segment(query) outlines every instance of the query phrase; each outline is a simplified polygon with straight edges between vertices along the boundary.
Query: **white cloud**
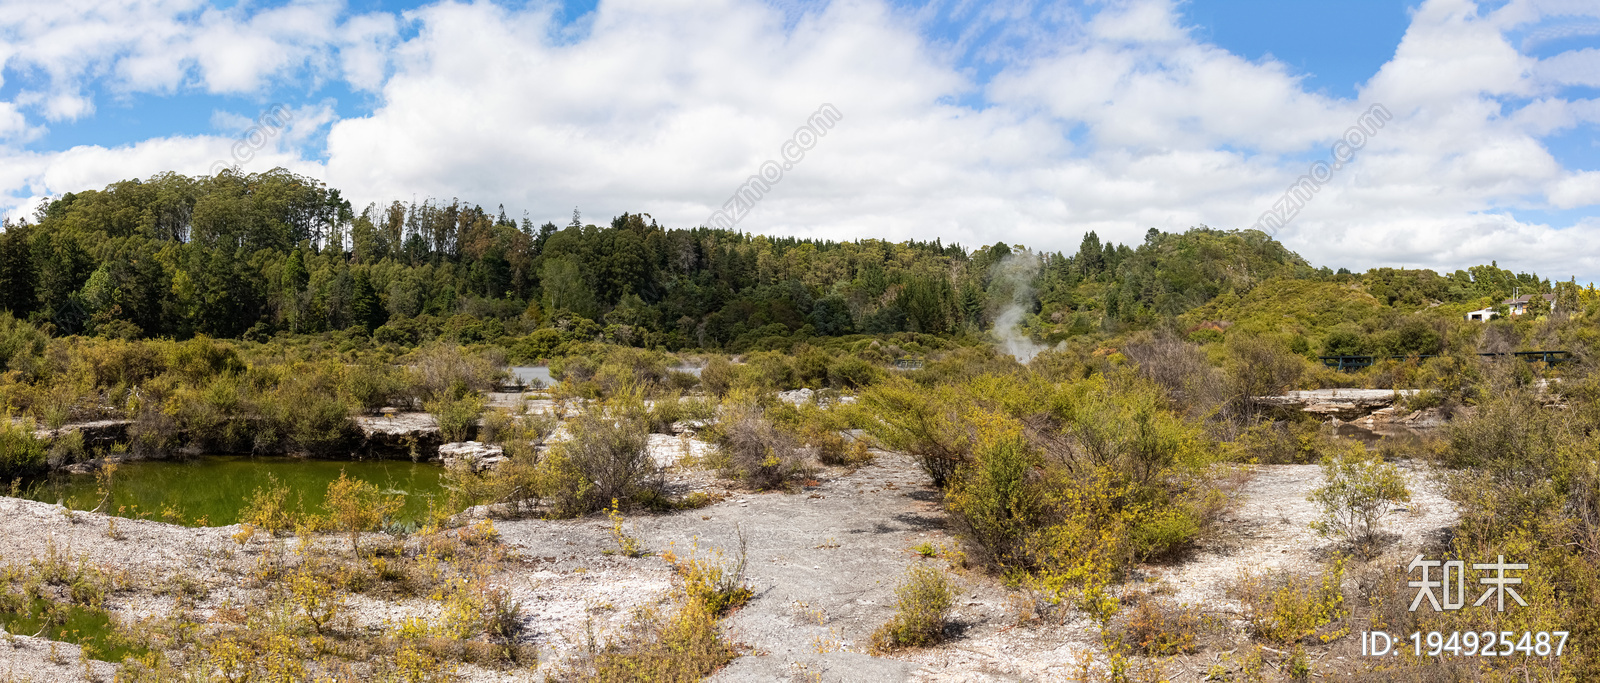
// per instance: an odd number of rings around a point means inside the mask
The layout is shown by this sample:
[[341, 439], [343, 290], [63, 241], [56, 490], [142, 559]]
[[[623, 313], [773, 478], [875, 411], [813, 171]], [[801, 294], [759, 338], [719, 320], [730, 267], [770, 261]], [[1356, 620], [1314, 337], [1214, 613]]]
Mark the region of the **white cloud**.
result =
[[1600, 49], [1589, 48], [1580, 50], [1565, 52], [1541, 61], [1538, 66], [1538, 74], [1545, 80], [1568, 86], [1577, 86], [1600, 87]]
[[1550, 193], [1551, 203], [1558, 208], [1569, 209], [1578, 207], [1600, 205], [1600, 172], [1592, 171], [1586, 171], [1573, 174], [1558, 181]]
[[380, 88], [388, 72], [389, 55], [398, 37], [398, 25], [394, 16], [386, 13], [373, 13], [354, 17], [344, 23], [340, 37], [343, 47], [340, 52], [344, 77], [353, 89], [361, 91], [375, 91]]
[[[1071, 251], [1084, 230], [1136, 244], [1146, 228], [1248, 227], [1375, 102], [1395, 115], [1279, 236], [1318, 264], [1357, 267], [1399, 263], [1447, 269], [1493, 260], [1510, 267], [1600, 275], [1600, 256], [1585, 248], [1600, 234], [1596, 220], [1553, 226], [1517, 220], [1519, 209], [1583, 209], [1600, 204], [1597, 172], [1563, 168], [1540, 137], [1600, 121], [1600, 102], [1563, 98], [1564, 87], [1591, 83], [1592, 49], [1534, 59], [1516, 46], [1587, 31], [1559, 31], [1572, 6], [1520, 0], [1490, 12], [1467, 0], [1427, 0], [1418, 7], [1396, 52], [1351, 101], [1312, 93], [1282, 63], [1246, 60], [1196, 39], [1170, 0], [1124, 0], [1086, 17], [1055, 7], [1044, 20], [1028, 1], [950, 10], [1001, 35], [984, 45], [976, 28], [942, 44], [921, 34], [933, 10], [903, 12], [871, 0], [777, 7], [752, 0], [604, 0], [578, 35], [552, 21], [552, 7], [440, 2], [402, 15], [343, 16], [341, 5], [306, 1], [254, 14], [175, 3], [74, 9], [94, 21], [138, 25], [82, 58], [24, 41], [9, 56], [62, 75], [55, 88], [13, 108], [85, 116], [84, 78], [112, 78], [126, 91], [259, 92], [275, 79], [312, 83], [336, 78], [379, 99], [370, 115], [339, 120], [328, 101], [292, 109], [291, 122], [250, 164], [280, 163], [324, 179], [358, 202], [429, 196], [496, 204], [558, 222], [577, 203], [594, 221], [624, 211], [645, 211], [673, 227], [700, 224], [822, 103], [833, 103], [845, 116], [738, 227], [838, 239], [940, 237], [973, 245], [998, 241]], [[235, 143], [225, 137], [155, 139], [116, 149], [80, 148], [54, 153], [0, 152], [0, 189], [18, 196], [90, 187], [168, 169], [201, 173]], [[988, 84], [975, 83], [962, 55], [1000, 66]], [[291, 151], [317, 142], [326, 133], [326, 166]], [[27, 24], [3, 7], [0, 26]], [[0, 109], [0, 135], [17, 126]], [[218, 117], [229, 133], [245, 120]], [[985, 100], [981, 109], [954, 103]]]
[[[319, 80], [337, 60], [338, 49], [348, 46], [359, 53], [381, 43], [385, 21], [356, 16], [348, 27], [338, 24], [345, 4], [338, 0], [293, 0], [284, 6], [257, 10], [248, 2], [226, 9], [209, 8], [197, 0], [12, 0], [0, 5], [0, 35], [6, 36], [6, 48], [0, 50], [0, 66], [13, 72], [39, 74], [40, 82], [19, 99], [50, 121], [71, 121], [91, 115], [96, 107], [87, 93], [99, 85], [114, 93], [171, 93], [194, 87], [211, 93], [254, 94], [271, 81], [298, 76]], [[369, 73], [371, 59], [354, 53], [348, 61], [365, 62]]]
[[0, 101], [0, 143], [14, 143], [24, 142], [37, 136], [40, 132], [38, 128], [29, 126], [25, 117], [13, 103]]

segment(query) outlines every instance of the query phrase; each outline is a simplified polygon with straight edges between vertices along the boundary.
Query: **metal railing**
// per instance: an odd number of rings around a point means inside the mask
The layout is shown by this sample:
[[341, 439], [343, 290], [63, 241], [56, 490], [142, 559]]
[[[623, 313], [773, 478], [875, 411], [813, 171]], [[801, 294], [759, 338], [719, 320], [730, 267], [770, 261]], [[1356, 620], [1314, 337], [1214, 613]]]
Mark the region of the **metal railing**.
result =
[[[1414, 359], [1421, 360], [1440, 356], [1436, 354], [1423, 354], [1421, 355], [1346, 355], [1318, 356], [1325, 366], [1342, 371], [1352, 371], [1369, 367], [1380, 360], [1407, 360]], [[1555, 350], [1553, 351], [1529, 351], [1505, 353], [1477, 353], [1482, 357], [1497, 357], [1510, 356], [1520, 358], [1529, 362], [1542, 362], [1553, 365], [1573, 360], [1571, 351]]]

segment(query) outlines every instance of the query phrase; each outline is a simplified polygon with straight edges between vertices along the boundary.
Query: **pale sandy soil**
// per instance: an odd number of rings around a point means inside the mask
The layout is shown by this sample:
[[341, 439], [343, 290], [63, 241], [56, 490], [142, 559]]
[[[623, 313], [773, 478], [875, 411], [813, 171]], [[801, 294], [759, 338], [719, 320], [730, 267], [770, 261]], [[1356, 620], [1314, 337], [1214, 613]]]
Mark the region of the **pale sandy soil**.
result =
[[[600, 517], [571, 520], [495, 520], [513, 559], [492, 581], [510, 590], [525, 605], [526, 638], [539, 647], [543, 669], [517, 674], [464, 669], [471, 681], [535, 679], [592, 630], [600, 636], [625, 628], [636, 609], [662, 605], [672, 588], [673, 574], [660, 555], [662, 551], [737, 554], [739, 531], [747, 543], [747, 580], [756, 597], [726, 621], [729, 637], [741, 645], [744, 655], [713, 677], [717, 681], [1047, 681], [1072, 680], [1083, 667], [1102, 663], [1097, 628], [1087, 620], [1070, 614], [1061, 624], [1017, 623], [1019, 595], [979, 571], [954, 568], [947, 559], [922, 557], [911, 549], [922, 543], [955, 550], [958, 546], [927, 477], [909, 456], [877, 451], [877, 462], [854, 471], [823, 472], [816, 484], [792, 493], [740, 493], [706, 471], [682, 470], [673, 476], [678, 489], [711, 491], [726, 498], [708, 507], [669, 514], [630, 516], [627, 528], [657, 554], [639, 558], [617, 556], [608, 521]], [[1317, 466], [1259, 466], [1242, 482], [1215, 538], [1172, 564], [1140, 567], [1137, 587], [1170, 586], [1166, 599], [1224, 612], [1237, 607], [1225, 597], [1227, 584], [1249, 570], [1317, 570], [1333, 547], [1306, 528], [1316, 511], [1304, 498], [1321, 480]], [[241, 569], [268, 547], [257, 541], [242, 549], [228, 538], [237, 528], [190, 529], [147, 521], [117, 520], [122, 539], [107, 538], [107, 518], [83, 513], [69, 521], [56, 506], [0, 497], [0, 556], [11, 562], [41, 555], [52, 541], [59, 552], [86, 556], [111, 570], [133, 572], [152, 584], [177, 571], [214, 586], [201, 611], [226, 601]], [[914, 562], [946, 568], [960, 589], [949, 643], [881, 658], [867, 655], [870, 633], [892, 615], [895, 585]], [[1400, 535], [1389, 552], [1395, 558], [1451, 525], [1455, 515], [1434, 484], [1412, 472], [1413, 504], [1390, 518], [1389, 528]], [[70, 667], [50, 663], [47, 647], [19, 639], [20, 647], [0, 646], [0, 673], [21, 680], [83, 680], [75, 649], [57, 648]], [[428, 600], [388, 601], [353, 599], [355, 624], [372, 625], [436, 613], [439, 604]], [[143, 590], [111, 600], [112, 610], [130, 619], [163, 612], [172, 601]], [[1176, 681], [1195, 680], [1217, 653], [1204, 651], [1169, 662], [1168, 675]], [[683, 444], [674, 436], [652, 441], [665, 459]]]

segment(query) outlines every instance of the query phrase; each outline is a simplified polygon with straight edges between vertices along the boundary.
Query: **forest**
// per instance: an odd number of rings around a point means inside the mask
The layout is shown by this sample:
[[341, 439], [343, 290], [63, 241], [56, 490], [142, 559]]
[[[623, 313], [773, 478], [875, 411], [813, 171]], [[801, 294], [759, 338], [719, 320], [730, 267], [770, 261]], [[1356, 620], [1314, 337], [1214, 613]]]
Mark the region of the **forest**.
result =
[[54, 198], [30, 221], [8, 224], [0, 238], [0, 309], [58, 335], [84, 335], [118, 339], [214, 337], [264, 341], [280, 334], [358, 333], [382, 344], [411, 346], [434, 339], [500, 345], [518, 362], [549, 358], [574, 339], [672, 351], [785, 349], [804, 339], [902, 333], [958, 337], [991, 331], [1003, 315], [1039, 344], [1053, 345], [1072, 338], [1105, 338], [1165, 326], [1190, 334], [1209, 322], [1227, 321], [1282, 338], [1299, 353], [1436, 354], [1449, 343], [1443, 328], [1465, 311], [1494, 305], [1513, 294], [1558, 293], [1555, 304], [1575, 311], [1593, 291], [1488, 264], [1448, 273], [1380, 267], [1362, 274], [1313, 266], [1262, 233], [1198, 227], [1176, 235], [1151, 229], [1137, 246], [1105, 243], [1089, 232], [1076, 253], [1036, 251], [1002, 242], [972, 249], [942, 242], [820, 241], [699, 228], [664, 228], [646, 214], [623, 214], [598, 227], [575, 211], [567, 226], [509, 217], [460, 200], [373, 204], [356, 211], [338, 190], [279, 169], [260, 174], [189, 177], [169, 173]]

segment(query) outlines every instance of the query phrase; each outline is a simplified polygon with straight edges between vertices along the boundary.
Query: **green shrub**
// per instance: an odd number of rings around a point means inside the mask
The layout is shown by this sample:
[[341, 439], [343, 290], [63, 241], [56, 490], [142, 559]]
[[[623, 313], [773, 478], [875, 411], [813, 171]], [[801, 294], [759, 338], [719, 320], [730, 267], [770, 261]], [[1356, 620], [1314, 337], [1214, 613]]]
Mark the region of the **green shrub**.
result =
[[550, 680], [563, 683], [572, 682], [696, 683], [703, 680], [736, 656], [736, 651], [722, 639], [716, 616], [697, 601], [683, 600], [670, 616], [664, 617], [653, 609], [642, 610], [628, 626], [602, 643], [593, 632], [592, 626], [573, 657], [551, 672]]
[[1141, 516], [1129, 531], [1131, 544], [1135, 555], [1141, 558], [1159, 557], [1182, 547], [1198, 536], [1202, 530], [1202, 523], [1199, 515], [1187, 505], [1173, 505]]
[[437, 401], [441, 399], [459, 399], [469, 394], [488, 390], [503, 372], [493, 360], [483, 355], [468, 353], [464, 348], [435, 341], [419, 349], [412, 357], [422, 398], [426, 401]]
[[208, 380], [217, 375], [242, 373], [248, 368], [240, 358], [237, 350], [231, 343], [210, 339], [202, 334], [191, 339], [168, 347], [167, 366], [170, 372], [190, 382], [197, 383]]
[[381, 529], [390, 517], [404, 506], [403, 496], [386, 494], [376, 486], [368, 482], [349, 478], [341, 471], [340, 478], [328, 484], [323, 507], [329, 529], [346, 533], [350, 543], [352, 556], [356, 553], [359, 533]]
[[905, 379], [890, 379], [863, 392], [858, 414], [861, 421], [885, 446], [956, 466], [946, 481], [945, 507], [979, 559], [1039, 593], [1053, 607], [1076, 605], [1103, 619], [1115, 613], [1116, 603], [1105, 591], [1134, 561], [1169, 553], [1190, 542], [1224, 501], [1209, 481], [1208, 468], [1220, 459], [1198, 426], [1173, 413], [1154, 384], [1124, 369], [1111, 375], [1061, 381], [1034, 372], [982, 375], [960, 384], [920, 387]]
[[659, 496], [664, 484], [661, 471], [647, 450], [649, 427], [648, 416], [637, 396], [625, 396], [594, 404], [565, 424], [572, 435], [569, 440], [554, 444], [537, 466], [538, 489], [540, 496], [551, 501], [558, 515], [576, 515], [603, 509], [611, 500], [634, 501], [646, 495]]
[[425, 404], [425, 409], [433, 415], [439, 426], [441, 438], [446, 442], [458, 442], [467, 440], [477, 431], [477, 421], [482, 414], [486, 403], [484, 398], [474, 393], [456, 398], [439, 398]]
[[1160, 393], [1149, 383], [1124, 379], [1114, 382], [1100, 376], [1069, 385], [1054, 414], [1078, 448], [1067, 448], [1062, 461], [1080, 473], [1108, 467], [1127, 476], [1138, 485], [1150, 484], [1185, 458], [1187, 467], [1202, 465], [1198, 431], [1164, 408]]
[[512, 432], [515, 422], [515, 417], [508, 413], [497, 410], [486, 410], [482, 415], [476, 440], [489, 444], [504, 444]]
[[267, 484], [256, 489], [240, 511], [239, 517], [241, 522], [275, 535], [294, 528], [302, 523], [305, 513], [303, 509], [303, 498], [298, 505], [291, 508], [289, 504], [289, 487], [281, 483], [275, 475], [269, 474]]
[[916, 647], [934, 644], [943, 639], [949, 612], [953, 605], [955, 594], [954, 588], [943, 572], [931, 566], [919, 563], [911, 567], [906, 577], [896, 590], [897, 602], [897, 613], [873, 634], [871, 640], [874, 649], [881, 652], [907, 647]]
[[722, 356], [713, 356], [707, 362], [700, 373], [700, 381], [703, 388], [712, 395], [719, 398], [724, 397], [732, 388], [736, 379], [735, 368], [727, 358]]
[[49, 338], [31, 324], [13, 317], [9, 311], [0, 311], [0, 374], [9, 369], [19, 371], [25, 376], [31, 376], [37, 372]]
[[700, 387], [701, 383], [701, 378], [693, 373], [675, 370], [668, 370], [665, 382], [666, 386], [669, 390], [681, 393], [688, 392]]
[[1306, 370], [1307, 361], [1270, 339], [1242, 333], [1228, 335], [1225, 348], [1224, 372], [1233, 401], [1249, 415], [1254, 415], [1262, 410], [1255, 397], [1279, 395], [1293, 386]]
[[882, 370], [872, 363], [853, 354], [846, 354], [835, 358], [828, 366], [828, 381], [831, 386], [843, 389], [858, 389], [873, 385], [882, 375]]
[[719, 447], [718, 455], [723, 475], [759, 489], [784, 488], [794, 480], [809, 477], [811, 469], [794, 439], [776, 428], [766, 417], [763, 409], [751, 395], [739, 394], [723, 407], [725, 411], [718, 425], [716, 442]]
[[[259, 427], [251, 418], [252, 406], [247, 405], [246, 396], [249, 390], [237, 375], [221, 375], [213, 378], [201, 388], [191, 386], [178, 389], [172, 400], [173, 416], [182, 431], [188, 435], [191, 443], [209, 451], [233, 452], [249, 448]], [[266, 405], [277, 408], [277, 402], [269, 400]]]
[[731, 562], [725, 559], [720, 550], [714, 550], [706, 556], [699, 556], [699, 546], [692, 547], [689, 556], [680, 558], [671, 551], [663, 553], [663, 558], [677, 573], [683, 593], [690, 601], [698, 603], [714, 616], [720, 616], [743, 605], [755, 594], [745, 583], [747, 560], [747, 542], [742, 529], [736, 529], [739, 545], [736, 556]]
[[1313, 490], [1306, 498], [1318, 505], [1323, 518], [1312, 523], [1312, 528], [1325, 537], [1336, 537], [1358, 545], [1369, 544], [1378, 535], [1381, 522], [1396, 502], [1407, 502], [1411, 499], [1404, 477], [1396, 467], [1375, 456], [1370, 456], [1362, 450], [1326, 458], [1322, 464], [1325, 485]]
[[1262, 421], [1239, 432], [1224, 448], [1229, 458], [1235, 462], [1263, 464], [1306, 464], [1319, 461], [1330, 444], [1320, 433], [1320, 425], [1311, 421], [1292, 421], [1274, 422]]
[[1023, 542], [1044, 523], [1045, 510], [1038, 487], [1029, 481], [1029, 475], [1042, 461], [1017, 430], [1006, 429], [999, 421], [991, 421], [980, 435], [971, 462], [960, 469], [948, 491], [945, 502], [953, 520], [969, 539], [982, 550], [981, 558], [1002, 567], [1025, 563]]
[[73, 419], [82, 417], [84, 404], [93, 402], [93, 391], [73, 380], [65, 377], [58, 377], [41, 393], [32, 407], [33, 413], [51, 429], [58, 429]]
[[735, 382], [735, 387], [762, 392], [773, 392], [793, 389], [798, 387], [795, 378], [794, 366], [788, 354], [778, 351], [761, 351], [748, 354]]
[[599, 384], [602, 394], [608, 396], [624, 392], [636, 387], [642, 389], [648, 394], [654, 393], [665, 383], [667, 359], [666, 354], [628, 347], [609, 347], [608, 352], [594, 374], [595, 381]]
[[861, 422], [866, 430], [887, 448], [917, 456], [937, 487], [945, 487], [971, 448], [971, 435], [963, 428], [957, 406], [961, 406], [966, 400], [958, 391], [946, 385], [929, 388], [920, 387], [903, 378], [896, 378], [873, 386], [861, 395], [858, 410], [864, 414]]
[[336, 378], [306, 366], [298, 366], [276, 387], [257, 396], [257, 408], [263, 419], [257, 423], [256, 444], [261, 449], [280, 448], [315, 454], [328, 454], [344, 450], [356, 435], [356, 429], [350, 419], [351, 410], [337, 390]]
[[31, 420], [14, 421], [10, 411], [0, 412], [0, 477], [7, 479], [33, 473], [46, 467], [47, 448], [45, 443], [34, 436], [34, 426]]
[[1344, 620], [1349, 614], [1342, 587], [1344, 561], [1339, 560], [1327, 571], [1319, 575], [1285, 573], [1247, 574], [1229, 588], [1229, 596], [1239, 600], [1244, 606], [1252, 634], [1266, 640], [1285, 645], [1307, 642], [1327, 642], [1349, 633], [1349, 625]]
[[51, 468], [55, 468], [81, 460], [87, 457], [82, 431], [76, 429], [57, 432], [47, 456], [47, 461]]
[[365, 412], [374, 413], [380, 409], [394, 404], [410, 397], [413, 390], [404, 372], [391, 366], [373, 363], [361, 363], [348, 368], [344, 378], [343, 387], [353, 406]]
[[672, 429], [673, 424], [682, 421], [711, 422], [716, 416], [716, 404], [711, 401], [693, 398], [684, 398], [674, 394], [657, 399], [649, 409], [650, 428], [653, 433], [670, 434], [674, 433]]
[[549, 369], [552, 378], [558, 381], [575, 383], [588, 381], [594, 378], [599, 368], [599, 362], [587, 356], [579, 355], [571, 355], [550, 360]]

